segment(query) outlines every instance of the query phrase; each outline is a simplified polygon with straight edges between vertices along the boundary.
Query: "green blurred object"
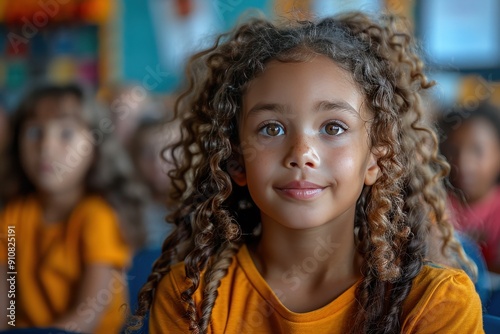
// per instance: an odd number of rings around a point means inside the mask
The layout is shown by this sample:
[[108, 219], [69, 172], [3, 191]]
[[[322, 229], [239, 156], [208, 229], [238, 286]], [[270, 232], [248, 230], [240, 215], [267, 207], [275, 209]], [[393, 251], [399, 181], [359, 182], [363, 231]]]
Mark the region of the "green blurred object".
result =
[[5, 87], [9, 89], [17, 89], [22, 87], [27, 84], [28, 80], [28, 65], [26, 59], [17, 58], [13, 59], [7, 61], [6, 65], [5, 76]]

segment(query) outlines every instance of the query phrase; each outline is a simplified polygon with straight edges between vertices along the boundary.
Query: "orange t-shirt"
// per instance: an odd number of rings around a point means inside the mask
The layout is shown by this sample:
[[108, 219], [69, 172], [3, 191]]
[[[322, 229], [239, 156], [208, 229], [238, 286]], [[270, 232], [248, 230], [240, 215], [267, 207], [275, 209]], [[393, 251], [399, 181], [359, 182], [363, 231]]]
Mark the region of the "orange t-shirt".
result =
[[96, 314], [95, 310], [107, 309], [94, 333], [119, 333], [125, 319], [125, 314], [121, 306], [127, 302], [127, 284], [120, 274], [115, 275], [108, 285], [109, 289], [103, 289], [95, 296], [89, 296], [88, 302], [84, 305], [73, 305], [78, 292], [78, 285], [85, 266], [91, 264], [105, 264], [120, 269], [124, 268], [130, 261], [131, 251], [121, 236], [116, 215], [110, 206], [99, 196], [90, 196], [82, 200], [72, 212], [68, 221], [49, 225], [43, 224], [41, 217], [41, 208], [34, 196], [10, 202], [0, 215], [0, 263], [7, 264], [7, 236], [8, 226], [15, 226], [15, 236], [16, 294], [15, 298], [16, 312], [16, 327], [42, 327], [50, 325], [73, 307], [77, 306], [77, 312], [90, 321]]
[[[347, 326], [355, 310], [355, 284], [326, 306], [308, 313], [293, 313], [282, 304], [255, 267], [246, 247], [242, 246], [237, 254], [219, 288], [208, 333], [257, 333], [316, 334], [325, 333], [332, 334], [349, 332]], [[404, 304], [402, 321], [402, 333], [483, 333], [481, 303], [472, 283], [464, 271], [425, 265], [414, 281], [411, 291]], [[189, 333], [188, 321], [183, 316], [186, 310], [179, 294], [187, 287], [183, 262], [173, 266], [171, 271], [162, 279], [156, 291], [149, 321], [150, 333]], [[193, 297], [197, 305], [201, 303], [202, 291], [198, 288]]]

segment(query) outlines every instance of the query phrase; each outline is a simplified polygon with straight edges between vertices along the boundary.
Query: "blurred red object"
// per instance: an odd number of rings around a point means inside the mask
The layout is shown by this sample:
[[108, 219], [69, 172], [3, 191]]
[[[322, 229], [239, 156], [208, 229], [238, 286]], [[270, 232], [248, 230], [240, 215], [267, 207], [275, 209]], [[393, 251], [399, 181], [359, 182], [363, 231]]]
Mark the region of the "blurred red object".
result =
[[193, 10], [193, 7], [194, 5], [192, 0], [176, 0], [176, 6], [178, 15], [182, 17], [186, 17], [190, 15], [190, 14]]
[[55, 22], [66, 22], [76, 20], [82, 20], [96, 22], [101, 22], [106, 20], [110, 14], [112, 5], [110, 1], [88, 0], [66, 0], [62, 1], [56, 0], [41, 1], [37, 0], [25, 0], [21, 1], [9, 1], [4, 4], [2, 16], [3, 21], [8, 24], [26, 24], [26, 20], [36, 25], [36, 26], [45, 25], [44, 21]]

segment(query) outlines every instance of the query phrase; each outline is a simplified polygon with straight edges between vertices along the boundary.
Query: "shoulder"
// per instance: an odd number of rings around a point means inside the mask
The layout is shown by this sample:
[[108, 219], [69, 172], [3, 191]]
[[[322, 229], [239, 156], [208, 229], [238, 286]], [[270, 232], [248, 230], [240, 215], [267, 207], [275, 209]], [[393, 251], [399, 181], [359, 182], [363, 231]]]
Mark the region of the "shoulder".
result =
[[481, 303], [473, 283], [464, 271], [440, 266], [428, 262], [422, 269], [418, 276], [414, 279], [411, 291], [404, 305], [404, 324], [405, 332], [437, 332], [443, 330], [453, 332], [463, 326], [464, 332], [475, 333], [482, 328], [481, 318], [482, 314]]
[[[149, 329], [152, 334], [169, 332], [172, 333], [184, 333], [189, 332], [189, 323], [185, 316], [187, 309], [186, 303], [182, 301], [181, 294], [189, 285], [186, 279], [184, 262], [180, 262], [172, 266], [170, 270], [160, 281], [154, 292], [149, 321]], [[199, 293], [200, 287], [195, 293], [195, 295]], [[197, 298], [194, 298], [196, 303]]]
[[38, 202], [34, 196], [30, 195], [29, 196], [19, 197], [13, 199], [9, 201], [3, 206], [1, 211], [4, 213], [12, 213], [13, 211], [24, 210], [32, 208], [37, 208], [35, 207], [39, 206]]
[[7, 202], [0, 212], [0, 225], [5, 225], [14, 226], [21, 225], [25, 228], [31, 228], [30, 226], [36, 225], [39, 220], [40, 211], [40, 207], [39, 203], [34, 196], [27, 196], [23, 197], [19, 197]]
[[[179, 262], [173, 265], [172, 264], [170, 271], [161, 279], [155, 292], [155, 299], [167, 298], [175, 300], [176, 303], [181, 303], [181, 293], [191, 286], [190, 280], [186, 276], [185, 262]], [[204, 287], [206, 269], [200, 273], [200, 285], [199, 287], [192, 296], [196, 303], [200, 302], [202, 300]], [[233, 261], [227, 271], [227, 273], [224, 278], [226, 280], [234, 275], [235, 268], [237, 265], [237, 261]]]
[[[185, 266], [185, 262], [180, 262], [171, 266], [170, 270], [160, 281], [154, 292], [153, 302], [151, 308], [150, 322], [149, 320], [151, 333], [184, 333], [189, 332], [189, 323], [185, 316], [187, 309], [187, 303], [183, 301], [182, 294], [185, 291], [191, 286], [191, 282], [186, 278]], [[223, 320], [214, 320], [215, 323], [225, 323], [231, 300], [235, 295], [233, 289], [241, 286], [234, 282], [240, 282], [242, 273], [239, 262], [235, 260], [239, 253], [234, 256], [234, 257], [225, 275], [222, 279], [218, 291], [217, 303], [214, 309], [217, 319], [225, 319]], [[193, 293], [192, 298], [196, 305], [201, 305], [203, 298], [203, 293], [205, 286], [205, 271], [200, 272], [200, 284], [197, 290]], [[243, 300], [245, 299], [244, 293], [240, 293], [237, 298]]]
[[186, 282], [185, 267], [184, 262], [180, 262], [171, 266], [170, 271], [161, 279], [155, 292], [155, 296], [158, 295], [158, 298], [162, 298], [162, 296], [178, 296], [180, 299], [180, 295], [183, 290], [188, 287], [188, 283]]
[[83, 198], [73, 211], [69, 220], [69, 224], [75, 227], [75, 228], [79, 226], [85, 230], [95, 231], [98, 230], [106, 230], [108, 232], [119, 229], [118, 218], [115, 211], [105, 199], [99, 196], [88, 196]]
[[180, 262], [172, 266], [170, 270], [160, 281], [154, 292], [154, 307], [166, 310], [176, 310], [183, 313], [181, 293], [188, 287], [188, 283], [186, 282], [185, 267], [184, 263]]
[[427, 283], [432, 285], [433, 284], [451, 279], [470, 280], [469, 278], [463, 270], [459, 269], [452, 268], [439, 264], [430, 261], [426, 261], [422, 268], [422, 269], [415, 279], [414, 284], [416, 283], [423, 284]]
[[110, 215], [114, 216], [114, 211], [110, 204], [106, 200], [100, 196], [95, 195], [91, 195], [83, 198], [75, 209], [75, 213], [83, 214], [87, 213], [105, 215]]
[[446, 291], [451, 292], [459, 292], [463, 293], [467, 292], [467, 295], [471, 295], [475, 294], [475, 288], [470, 278], [463, 270], [446, 267], [429, 262], [423, 266], [423, 267], [420, 273], [414, 280], [412, 289], [410, 295], [422, 296], [433, 295], [433, 296], [440, 295]]
[[[190, 287], [191, 283], [186, 277], [185, 263], [181, 261], [172, 265], [169, 272], [162, 278], [158, 285], [157, 290], [159, 292], [177, 293], [178, 295]], [[246, 253], [246, 246], [242, 246], [232, 258], [231, 263], [227, 269], [226, 273], [222, 279], [223, 282], [232, 282], [235, 276], [247, 275], [243, 273], [241, 261], [242, 253]], [[200, 274], [200, 286], [194, 294], [193, 297], [196, 301], [201, 300], [205, 281], [206, 270], [203, 270]]]

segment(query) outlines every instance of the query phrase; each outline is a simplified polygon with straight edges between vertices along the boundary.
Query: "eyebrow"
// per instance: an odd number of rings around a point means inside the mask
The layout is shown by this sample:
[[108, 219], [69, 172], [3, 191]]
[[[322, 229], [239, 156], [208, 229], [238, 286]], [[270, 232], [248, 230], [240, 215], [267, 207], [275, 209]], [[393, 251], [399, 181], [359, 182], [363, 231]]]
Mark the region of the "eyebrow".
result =
[[274, 103], [258, 103], [250, 109], [247, 114], [245, 118], [253, 114], [257, 114], [263, 112], [268, 111], [281, 114], [284, 114], [289, 111], [289, 108], [285, 105]]
[[[347, 112], [359, 116], [359, 112], [350, 104], [344, 101], [332, 100], [324, 100], [316, 103], [313, 108], [314, 112], [331, 111], [336, 111]], [[256, 114], [267, 111], [282, 114], [289, 112], [290, 108], [286, 105], [279, 104], [275, 103], [258, 103], [250, 109], [247, 114], [246, 118], [252, 114]]]
[[[68, 113], [64, 112], [62, 113], [58, 113], [54, 115], [49, 116], [49, 118], [56, 121], [67, 122], [86, 123], [82, 118], [78, 116], [71, 113]], [[39, 121], [44, 119], [45, 117], [41, 115], [34, 114], [27, 117], [26, 121], [33, 122]]]
[[325, 100], [317, 103], [315, 105], [314, 109], [316, 112], [321, 111], [336, 111], [347, 112], [353, 114], [357, 116], [359, 115], [359, 111], [356, 110], [352, 105], [345, 101], [332, 100], [332, 101]]

